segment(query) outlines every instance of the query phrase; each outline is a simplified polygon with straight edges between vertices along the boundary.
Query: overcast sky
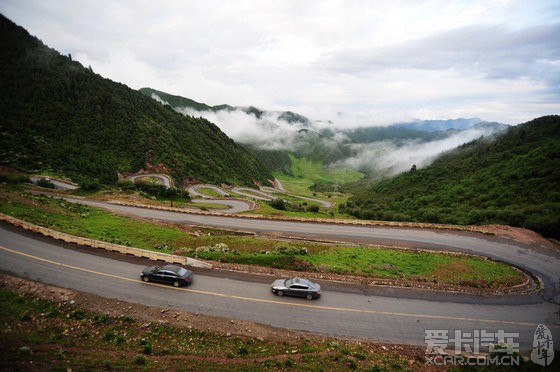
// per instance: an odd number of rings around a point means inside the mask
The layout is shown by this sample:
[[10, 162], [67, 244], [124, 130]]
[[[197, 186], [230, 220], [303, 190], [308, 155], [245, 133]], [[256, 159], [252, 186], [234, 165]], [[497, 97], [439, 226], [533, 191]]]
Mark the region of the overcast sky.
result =
[[253, 105], [266, 110], [291, 110], [319, 120], [339, 120], [355, 125], [385, 124], [409, 118], [430, 119], [473, 117], [515, 124], [543, 115], [560, 113], [560, 1], [527, 0], [438, 1], [400, 0], [235, 1], [45, 0], [0, 0], [0, 12], [50, 46], [92, 68], [95, 72], [136, 89], [146, 86], [213, 105], [225, 103], [240, 106]]

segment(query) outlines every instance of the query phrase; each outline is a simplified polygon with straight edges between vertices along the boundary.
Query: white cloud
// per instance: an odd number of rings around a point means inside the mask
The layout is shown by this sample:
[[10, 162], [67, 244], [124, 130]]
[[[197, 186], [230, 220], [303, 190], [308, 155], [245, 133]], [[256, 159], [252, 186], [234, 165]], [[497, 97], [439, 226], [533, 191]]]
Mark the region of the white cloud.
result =
[[274, 150], [285, 149], [293, 149], [299, 132], [297, 131], [305, 127], [299, 124], [292, 124], [280, 119], [278, 113], [270, 112], [260, 118], [240, 110], [228, 111], [224, 110], [216, 112], [206, 111], [198, 111], [188, 108], [179, 110], [184, 114], [196, 117], [203, 117], [217, 125], [225, 133], [236, 141], [242, 143], [251, 144], [263, 149]]
[[136, 88], [147, 86], [214, 105], [224, 103], [240, 106], [254, 105], [269, 110], [289, 110], [325, 120], [338, 118], [337, 112], [383, 124], [392, 117], [418, 117], [422, 119], [480, 116], [484, 119], [515, 123], [560, 110], [560, 46], [556, 40], [560, 27], [560, 5], [557, 1], [487, 0], [460, 1], [438, 0], [407, 1], [403, 0], [357, 1], [327, 0], [314, 2], [288, 1], [205, 1], [49, 0], [3, 0], [0, 4], [0, 12], [64, 54], [68, 53], [104, 76]]
[[456, 134], [447, 138], [440, 140], [427, 142], [411, 141], [405, 144], [397, 144], [392, 141], [378, 142], [363, 144], [356, 144], [352, 145], [355, 155], [340, 162], [334, 165], [341, 166], [345, 166], [357, 169], [362, 169], [375, 172], [382, 172], [387, 176], [391, 176], [409, 170], [414, 164], [419, 168], [429, 165], [435, 158], [443, 152], [447, 151], [478, 138], [492, 134], [491, 129], [475, 129], [473, 128]]

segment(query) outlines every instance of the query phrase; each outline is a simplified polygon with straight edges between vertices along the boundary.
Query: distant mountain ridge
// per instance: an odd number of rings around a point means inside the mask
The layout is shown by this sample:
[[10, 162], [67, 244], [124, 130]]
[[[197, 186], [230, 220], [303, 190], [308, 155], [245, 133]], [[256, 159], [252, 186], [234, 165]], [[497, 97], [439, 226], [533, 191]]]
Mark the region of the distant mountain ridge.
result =
[[227, 105], [210, 106], [204, 103], [201, 103], [191, 99], [184, 97], [170, 94], [150, 88], [140, 88], [139, 92], [160, 102], [164, 104], [167, 104], [174, 108], [183, 107], [188, 107], [198, 111], [212, 111], [214, 112], [224, 110], [228, 110], [230, 111], [235, 110], [235, 107]]
[[317, 128], [311, 120], [305, 116], [291, 111], [269, 111], [260, 109], [254, 106], [242, 107], [225, 104], [212, 106], [184, 97], [170, 94], [151, 88], [140, 88], [141, 93], [170, 106], [177, 110], [185, 108], [203, 112], [240, 111], [253, 116], [258, 119], [262, 119], [273, 113], [278, 119], [293, 125], [297, 124], [303, 127], [317, 132], [326, 137], [333, 137], [340, 132], [348, 135], [351, 140], [358, 143], [365, 143], [392, 138], [400, 138], [429, 140], [445, 138], [450, 130], [463, 131], [472, 128], [492, 128], [497, 131], [507, 129], [510, 125], [494, 122], [487, 122], [477, 118], [462, 118], [443, 120], [416, 120], [391, 124], [386, 126], [370, 126], [366, 125], [351, 129], [333, 131], [333, 129], [326, 127]]
[[[480, 119], [422, 120], [385, 126], [367, 126], [345, 129], [332, 122], [313, 121], [303, 115], [289, 111], [266, 111], [253, 106], [245, 107], [237, 107], [225, 104], [212, 106], [187, 98], [170, 94], [150, 88], [141, 88], [140, 92], [185, 114], [205, 117], [219, 125], [227, 133], [231, 131], [230, 135], [254, 154], [272, 171], [288, 169], [289, 154], [298, 158], [302, 157], [328, 165], [349, 166], [361, 171], [372, 172], [380, 175], [399, 171], [405, 165], [394, 165], [389, 160], [367, 162], [359, 157], [367, 157], [369, 153], [387, 158], [388, 151], [401, 149], [405, 146], [417, 146], [424, 143], [438, 142], [442, 146], [452, 146], [455, 141], [449, 141], [451, 145], [445, 145], [445, 141], [460, 135], [467, 141], [481, 136], [499, 132], [510, 126], [504, 124], [484, 122]], [[272, 160], [280, 155], [284, 161]], [[424, 163], [420, 160], [416, 163], [420, 166]]]
[[228, 137], [215, 125], [205, 119], [186, 117], [123, 85], [97, 75], [92, 70], [46, 46], [22, 28], [0, 15], [0, 157], [0, 163], [31, 172], [47, 170], [66, 175], [77, 181], [88, 180], [109, 184], [116, 182], [118, 173], [134, 173], [150, 164], [167, 171], [179, 185], [185, 182], [199, 181], [217, 183], [251, 184], [255, 182], [266, 183], [272, 176], [257, 159]]
[[[141, 93], [165, 104], [169, 104], [173, 109], [189, 108], [198, 111], [207, 111], [211, 112], [228, 111], [241, 111], [249, 115], [254, 115], [257, 119], [261, 119], [266, 114], [272, 112], [261, 110], [253, 106], [243, 107], [224, 104], [213, 106], [198, 102], [192, 99], [167, 93], [146, 87], [139, 89]], [[283, 111], [279, 112], [275, 112], [281, 120], [291, 123], [309, 124], [310, 120], [304, 116], [290, 111]]]
[[423, 131], [431, 132], [440, 131], [446, 131], [451, 129], [458, 130], [465, 130], [483, 122], [480, 118], [458, 118], [457, 119], [439, 120], [416, 120], [411, 122], [399, 123], [393, 124], [392, 126], [400, 128], [405, 128], [418, 130]]

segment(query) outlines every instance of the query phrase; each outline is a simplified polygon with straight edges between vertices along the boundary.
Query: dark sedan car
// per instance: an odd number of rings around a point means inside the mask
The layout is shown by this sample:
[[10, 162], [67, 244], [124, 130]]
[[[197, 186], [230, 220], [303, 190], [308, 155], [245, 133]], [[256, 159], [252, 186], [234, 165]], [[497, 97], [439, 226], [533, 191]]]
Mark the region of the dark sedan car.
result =
[[278, 296], [282, 296], [286, 295], [289, 296], [302, 297], [306, 298], [310, 300], [315, 298], [319, 298], [321, 294], [321, 290], [320, 285], [309, 280], [301, 278], [297, 278], [283, 279], [279, 279], [273, 282], [272, 287], [272, 292]]
[[148, 267], [142, 271], [141, 275], [141, 279], [145, 282], [151, 281], [171, 284], [177, 287], [184, 285], [188, 285], [192, 284], [193, 276], [192, 272], [182, 267], [168, 264], [169, 265], [157, 266], [152, 266]]

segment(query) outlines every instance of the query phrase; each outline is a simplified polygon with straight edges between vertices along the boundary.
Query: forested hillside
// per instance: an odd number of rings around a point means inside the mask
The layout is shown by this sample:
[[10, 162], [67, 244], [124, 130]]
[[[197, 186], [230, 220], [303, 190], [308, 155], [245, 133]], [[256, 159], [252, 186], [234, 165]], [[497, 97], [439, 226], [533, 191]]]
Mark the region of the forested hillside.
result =
[[180, 96], [173, 95], [150, 88], [140, 88], [139, 92], [151, 98], [159, 99], [168, 104], [175, 109], [178, 108], [191, 108], [198, 111], [209, 111], [230, 110], [234, 110], [235, 108], [228, 105], [210, 106], [204, 103], [200, 103], [191, 99]]
[[225, 135], [218, 127], [206, 120], [184, 116], [126, 86], [101, 77], [68, 56], [63, 56], [0, 15], [0, 163], [28, 171], [50, 170], [69, 176], [78, 181], [91, 181], [111, 184], [117, 180], [117, 172], [135, 172], [149, 163], [163, 165], [179, 183], [186, 179], [196, 179], [204, 182], [250, 184], [254, 181], [266, 182], [272, 176], [255, 158]]
[[511, 128], [495, 139], [483, 138], [473, 141], [443, 155], [427, 168], [408, 172], [376, 184], [353, 197], [348, 203], [340, 206], [341, 210], [360, 218], [371, 219], [462, 224], [506, 224], [529, 228], [551, 237], [560, 237], [560, 116], [547, 116]]

